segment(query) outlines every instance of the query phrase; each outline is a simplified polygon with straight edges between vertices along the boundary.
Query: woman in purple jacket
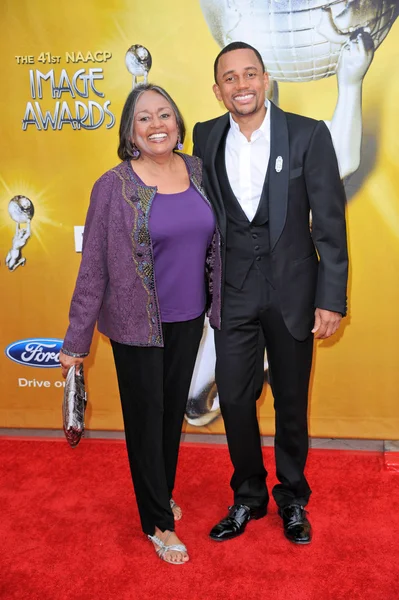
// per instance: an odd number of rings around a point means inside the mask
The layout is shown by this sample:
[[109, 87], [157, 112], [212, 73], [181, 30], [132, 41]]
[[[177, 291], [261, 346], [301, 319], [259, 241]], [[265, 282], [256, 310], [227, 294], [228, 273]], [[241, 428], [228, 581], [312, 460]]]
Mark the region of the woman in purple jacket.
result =
[[184, 122], [175, 103], [165, 90], [152, 84], [143, 84], [136, 87], [127, 98], [121, 117], [118, 154], [122, 162], [102, 176], [94, 185], [84, 231], [82, 260], [70, 309], [70, 321], [60, 358], [64, 377], [71, 365], [79, 365], [88, 354], [96, 321], [99, 331], [110, 338], [117, 372], [130, 466], [143, 530], [152, 541], [159, 556], [167, 562], [183, 565], [188, 559], [187, 549], [175, 535], [174, 521], [181, 517], [181, 511], [172, 498], [183, 417], [207, 308], [211, 326], [220, 327], [220, 265], [219, 236], [211, 207], [201, 187], [202, 167], [200, 159], [175, 151], [182, 148], [185, 132]]

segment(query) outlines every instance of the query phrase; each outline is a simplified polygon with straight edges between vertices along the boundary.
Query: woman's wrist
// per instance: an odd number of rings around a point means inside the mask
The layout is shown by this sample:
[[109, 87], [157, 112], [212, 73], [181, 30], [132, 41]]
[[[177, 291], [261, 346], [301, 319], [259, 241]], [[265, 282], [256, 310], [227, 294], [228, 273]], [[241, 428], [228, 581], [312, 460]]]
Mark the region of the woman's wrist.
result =
[[62, 347], [60, 351], [64, 354], [71, 357], [76, 358], [83, 358], [87, 356], [88, 356], [89, 353], [75, 353], [68, 350], [63, 347]]

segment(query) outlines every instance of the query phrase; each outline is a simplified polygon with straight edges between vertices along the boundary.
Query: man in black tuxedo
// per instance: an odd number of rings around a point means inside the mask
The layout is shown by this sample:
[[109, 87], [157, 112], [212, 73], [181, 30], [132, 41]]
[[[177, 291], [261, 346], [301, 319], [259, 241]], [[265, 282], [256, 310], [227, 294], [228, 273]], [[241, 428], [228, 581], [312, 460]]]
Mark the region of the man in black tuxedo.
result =
[[222, 328], [215, 332], [216, 357], [216, 379], [234, 473], [230, 484], [234, 492], [234, 504], [227, 515], [210, 531], [211, 538], [220, 541], [235, 537], [243, 532], [249, 520], [263, 517], [267, 513], [268, 495], [256, 410], [257, 374], [259, 370], [259, 342], [266, 346], [276, 419], [275, 454], [278, 483], [273, 490], [286, 537], [295, 543], [304, 544], [311, 541], [311, 528], [304, 509], [311, 493], [304, 471], [308, 450], [307, 410], [309, 380], [312, 362], [313, 338], [325, 339], [335, 333], [346, 310], [346, 293], [348, 262], [345, 217], [345, 195], [329, 130], [324, 122], [285, 112], [267, 100], [268, 77], [259, 52], [244, 42], [233, 42], [224, 48], [216, 58], [214, 93], [230, 112], [221, 117], [195, 125], [194, 132], [194, 154], [202, 158], [204, 165], [204, 186], [215, 211], [220, 231], [223, 272], [222, 297]]

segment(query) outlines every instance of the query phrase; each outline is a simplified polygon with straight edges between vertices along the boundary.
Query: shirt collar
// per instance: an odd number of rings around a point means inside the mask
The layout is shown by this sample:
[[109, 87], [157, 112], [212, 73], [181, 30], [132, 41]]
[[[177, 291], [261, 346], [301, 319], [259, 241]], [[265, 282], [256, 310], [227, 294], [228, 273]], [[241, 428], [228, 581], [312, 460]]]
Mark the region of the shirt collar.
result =
[[[259, 128], [252, 133], [251, 137], [251, 141], [258, 139], [262, 135], [267, 141], [270, 137], [270, 113], [271, 113], [269, 100], [266, 99], [265, 102], [266, 109], [267, 109], [265, 117], [262, 123]], [[231, 132], [232, 132], [234, 136], [240, 137], [241, 136], [245, 137], [241, 132], [238, 124], [233, 118], [231, 114], [229, 114]]]

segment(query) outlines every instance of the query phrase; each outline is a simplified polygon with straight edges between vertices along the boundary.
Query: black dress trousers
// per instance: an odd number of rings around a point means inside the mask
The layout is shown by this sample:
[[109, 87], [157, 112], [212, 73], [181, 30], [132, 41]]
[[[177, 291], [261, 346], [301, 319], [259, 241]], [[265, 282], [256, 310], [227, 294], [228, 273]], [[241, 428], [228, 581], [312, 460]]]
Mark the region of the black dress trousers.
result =
[[174, 519], [170, 504], [170, 500], [174, 486], [181, 431], [188, 394], [199, 345], [203, 332], [204, 314], [197, 318], [189, 321], [162, 324], [164, 343], [164, 348], [127, 346], [111, 340], [119, 385], [129, 462], [143, 531], [152, 536], [156, 526], [163, 531], [174, 530]]
[[221, 331], [215, 331], [215, 339], [217, 359], [216, 368], [216, 379], [229, 448], [234, 470], [231, 483], [234, 494], [234, 503], [256, 508], [266, 506], [268, 501], [268, 493], [265, 480], [267, 473], [264, 467], [256, 407], [258, 381], [259, 343], [265, 342], [269, 366], [269, 373], [274, 399], [276, 430], [275, 437], [275, 450], [276, 470], [279, 483], [273, 490], [273, 495], [278, 505], [282, 506], [295, 502], [306, 505], [311, 492], [305, 477], [304, 471], [308, 450], [308, 434], [307, 419], [308, 391], [313, 349], [313, 335], [300, 342], [293, 338], [286, 327], [279, 308], [277, 293], [258, 268], [254, 262], [241, 289], [225, 284]]

